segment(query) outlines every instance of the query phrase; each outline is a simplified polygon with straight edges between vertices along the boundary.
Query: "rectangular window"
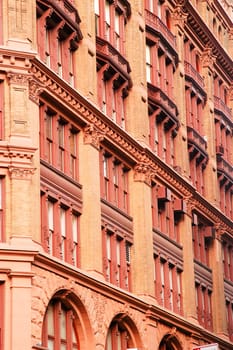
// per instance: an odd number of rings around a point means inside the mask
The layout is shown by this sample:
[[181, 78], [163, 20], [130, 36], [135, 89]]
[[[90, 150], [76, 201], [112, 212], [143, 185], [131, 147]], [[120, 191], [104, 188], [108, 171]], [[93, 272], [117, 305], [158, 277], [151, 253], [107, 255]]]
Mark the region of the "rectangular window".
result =
[[151, 60], [151, 47], [148, 45], [146, 45], [146, 76], [147, 82], [151, 82], [151, 67], [152, 69]]
[[52, 163], [53, 157], [53, 130], [52, 132], [53, 128], [52, 124], [53, 122], [53, 116], [46, 111], [45, 113], [46, 131], [46, 157], [48, 162], [51, 163]]
[[110, 5], [108, 1], [106, 0], [105, 3], [105, 39], [108, 41], [110, 41]]
[[1, 243], [4, 239], [3, 234], [3, 207], [4, 195], [3, 191], [4, 193], [4, 188], [3, 186], [4, 182], [3, 178], [0, 177], [0, 241]]
[[58, 141], [59, 145], [58, 156], [58, 165], [61, 171], [64, 171], [65, 169], [65, 125], [63, 120], [60, 120], [58, 126]]
[[77, 179], [78, 175], [77, 177], [77, 132], [75, 129], [71, 128], [69, 137], [70, 141], [70, 173], [73, 179]]
[[73, 243], [72, 256], [73, 264], [76, 266], [78, 266], [78, 217], [73, 212], [72, 215], [72, 237]]
[[48, 235], [48, 249], [50, 254], [54, 253], [53, 252], [53, 243], [54, 225], [54, 203], [50, 201], [48, 201]]
[[65, 209], [61, 207], [60, 210], [60, 225], [61, 243], [61, 259], [64, 260], [65, 260], [66, 256], [66, 223], [66, 211]]

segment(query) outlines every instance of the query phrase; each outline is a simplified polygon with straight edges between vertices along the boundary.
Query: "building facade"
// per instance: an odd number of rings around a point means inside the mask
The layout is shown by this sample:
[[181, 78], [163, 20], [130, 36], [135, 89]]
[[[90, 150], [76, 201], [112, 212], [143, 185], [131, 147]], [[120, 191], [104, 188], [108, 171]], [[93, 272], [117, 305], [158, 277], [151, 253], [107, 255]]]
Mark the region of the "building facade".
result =
[[188, 350], [208, 344], [218, 344], [219, 350], [233, 350], [233, 71], [233, 3], [228, 0], [0, 0], [0, 350], [26, 349], [43, 350], [128, 350]]

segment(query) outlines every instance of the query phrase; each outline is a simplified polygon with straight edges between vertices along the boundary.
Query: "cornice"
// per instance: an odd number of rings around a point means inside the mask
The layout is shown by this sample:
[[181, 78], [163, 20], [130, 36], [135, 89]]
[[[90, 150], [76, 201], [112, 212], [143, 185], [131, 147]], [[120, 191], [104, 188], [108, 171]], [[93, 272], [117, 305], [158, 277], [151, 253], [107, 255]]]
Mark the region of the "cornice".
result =
[[126, 159], [135, 171], [135, 180], [140, 181], [148, 182], [148, 178], [158, 181], [173, 189], [179, 197], [190, 198], [194, 201], [195, 208], [211, 220], [214, 224], [220, 221], [227, 231], [233, 235], [232, 221], [223, 215], [220, 211], [201, 196], [193, 187], [186, 178], [183, 177], [170, 166], [166, 164], [155, 154], [147, 147], [143, 146], [137, 141], [126, 131], [121, 128], [105, 115], [92, 103], [80, 94], [46, 67], [39, 60], [34, 60], [32, 67], [32, 72], [34, 80], [38, 82], [41, 90], [46, 97], [55, 101], [57, 105], [61, 105], [65, 109], [70, 111], [78, 123], [86, 133], [85, 135], [86, 141], [97, 147], [100, 140], [102, 144], [110, 145]]

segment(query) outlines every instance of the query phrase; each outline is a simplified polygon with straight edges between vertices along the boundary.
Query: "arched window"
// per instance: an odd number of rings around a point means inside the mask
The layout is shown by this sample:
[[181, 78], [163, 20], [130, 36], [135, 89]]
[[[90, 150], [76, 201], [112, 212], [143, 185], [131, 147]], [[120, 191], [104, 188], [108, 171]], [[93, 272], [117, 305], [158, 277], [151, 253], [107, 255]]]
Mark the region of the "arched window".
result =
[[59, 299], [55, 298], [49, 303], [44, 319], [42, 334], [42, 346], [46, 347], [50, 350], [63, 350], [70, 349], [75, 350], [79, 348], [78, 339], [76, 330], [75, 326], [75, 322], [77, 318], [76, 314], [70, 306]]
[[129, 318], [125, 315], [119, 314], [111, 323], [107, 334], [105, 350], [125, 350], [133, 348], [141, 348], [141, 342], [139, 338], [139, 336], [135, 326]]
[[159, 350], [180, 350], [182, 349], [180, 344], [175, 335], [171, 334], [167, 334], [162, 340], [159, 347]]

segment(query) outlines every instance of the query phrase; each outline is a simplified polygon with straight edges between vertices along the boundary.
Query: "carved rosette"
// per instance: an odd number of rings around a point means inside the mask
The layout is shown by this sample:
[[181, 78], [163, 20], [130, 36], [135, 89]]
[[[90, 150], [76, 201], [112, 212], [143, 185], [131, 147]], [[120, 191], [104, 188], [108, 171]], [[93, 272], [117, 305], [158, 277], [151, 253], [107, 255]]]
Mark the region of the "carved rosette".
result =
[[138, 163], [134, 168], [134, 181], [141, 182], [143, 182], [150, 186], [151, 184], [151, 180], [153, 176], [154, 172], [148, 164], [144, 163]]
[[103, 140], [104, 136], [104, 134], [98, 131], [93, 124], [90, 124], [84, 128], [84, 144], [89, 144], [93, 146], [97, 149], [99, 149], [100, 142]]

